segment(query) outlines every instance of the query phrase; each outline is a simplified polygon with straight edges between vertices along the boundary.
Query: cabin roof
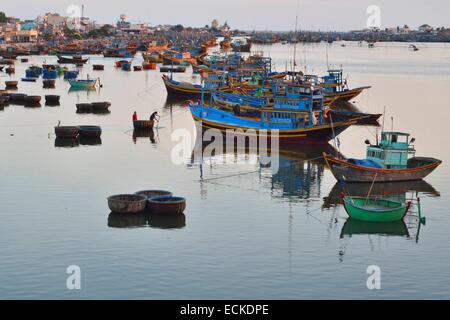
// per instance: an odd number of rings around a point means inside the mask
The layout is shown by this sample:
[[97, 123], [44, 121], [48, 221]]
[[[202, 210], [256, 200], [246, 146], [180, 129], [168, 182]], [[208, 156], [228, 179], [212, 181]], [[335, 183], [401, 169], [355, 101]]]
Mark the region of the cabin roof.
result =
[[382, 131], [382, 136], [383, 134], [390, 135], [405, 136], [410, 136], [410, 134], [409, 133], [399, 132], [394, 132], [384, 131], [383, 133]]

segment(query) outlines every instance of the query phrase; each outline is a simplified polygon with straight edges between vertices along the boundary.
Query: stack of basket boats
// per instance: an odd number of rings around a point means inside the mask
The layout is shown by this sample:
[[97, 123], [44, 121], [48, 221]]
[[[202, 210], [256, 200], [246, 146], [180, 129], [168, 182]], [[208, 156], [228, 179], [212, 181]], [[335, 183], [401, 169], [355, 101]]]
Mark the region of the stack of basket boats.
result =
[[97, 113], [108, 112], [111, 105], [111, 103], [109, 102], [95, 102], [91, 103], [80, 103], [76, 104], [77, 112], [90, 113]]
[[173, 215], [182, 214], [186, 207], [186, 202], [185, 198], [173, 196], [172, 192], [163, 190], [142, 190], [144, 191], [139, 191], [133, 194], [119, 194], [108, 197], [108, 205], [111, 211], [115, 213], [127, 214], [145, 212], [158, 214]]
[[59, 122], [58, 125], [54, 128], [56, 137], [59, 139], [73, 139], [80, 138], [97, 139], [101, 137], [102, 131], [100, 126], [87, 125], [73, 126], [60, 126]]

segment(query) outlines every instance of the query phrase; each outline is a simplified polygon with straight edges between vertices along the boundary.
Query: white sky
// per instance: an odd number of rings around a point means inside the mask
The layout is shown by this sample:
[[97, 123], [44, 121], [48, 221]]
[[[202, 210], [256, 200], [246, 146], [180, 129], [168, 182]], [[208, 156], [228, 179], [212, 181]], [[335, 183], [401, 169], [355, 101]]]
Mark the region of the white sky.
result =
[[[203, 26], [210, 23], [214, 17], [222, 23], [227, 20], [232, 28], [247, 30], [293, 30], [295, 25], [295, 17], [298, 0], [224, 0], [220, 1], [202, 0], [121, 0], [17, 0], [11, 1], [1, 0], [0, 11], [4, 11], [9, 15], [23, 18], [32, 19], [48, 11], [55, 12], [66, 15], [67, 8], [71, 5], [85, 6], [85, 15], [101, 23], [115, 23], [121, 13], [126, 14], [131, 22], [150, 22], [151, 25], [180, 23], [186, 26]], [[424, 23], [437, 27], [449, 27], [450, 0], [308, 0], [300, 0], [299, 13], [299, 29], [318, 30], [326, 31], [360, 29], [365, 28], [368, 16], [365, 11], [369, 5], [378, 5], [381, 10], [381, 28], [407, 24], [415, 28]]]

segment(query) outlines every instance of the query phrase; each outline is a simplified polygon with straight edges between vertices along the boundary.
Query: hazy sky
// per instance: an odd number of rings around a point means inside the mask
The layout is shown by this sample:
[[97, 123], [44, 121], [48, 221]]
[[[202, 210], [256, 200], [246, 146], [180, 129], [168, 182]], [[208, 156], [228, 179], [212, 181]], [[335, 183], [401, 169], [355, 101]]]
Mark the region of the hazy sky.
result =
[[[32, 19], [48, 11], [55, 12], [66, 15], [67, 8], [71, 5], [85, 5], [85, 15], [101, 23], [109, 23], [116, 22], [120, 14], [125, 13], [131, 22], [150, 22], [151, 25], [180, 23], [187, 26], [203, 26], [210, 23], [214, 17], [222, 23], [227, 20], [232, 28], [247, 30], [293, 30], [295, 25], [295, 18], [298, 0], [224, 0], [220, 1], [202, 0], [122, 0], [17, 0], [11, 1], [1, 0], [0, 11], [4, 11], [9, 15]], [[449, 27], [450, 0], [299, 0], [299, 29], [318, 30], [344, 30], [365, 28], [367, 17], [366, 10], [369, 5], [378, 5], [381, 10], [381, 28], [406, 24], [415, 27], [425, 23], [435, 26], [444, 26]]]

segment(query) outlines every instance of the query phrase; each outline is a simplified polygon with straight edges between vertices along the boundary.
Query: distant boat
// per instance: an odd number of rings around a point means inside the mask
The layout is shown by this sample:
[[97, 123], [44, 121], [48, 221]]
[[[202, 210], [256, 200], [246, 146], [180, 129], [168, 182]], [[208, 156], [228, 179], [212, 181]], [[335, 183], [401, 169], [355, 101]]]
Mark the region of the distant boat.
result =
[[86, 80], [69, 80], [69, 81], [71, 88], [78, 89], [86, 89], [95, 88], [95, 86], [97, 82], [97, 80], [94, 80], [88, 79]]
[[88, 60], [88, 58], [84, 59], [80, 56], [74, 56], [71, 58], [64, 57], [60, 55], [57, 55], [58, 59], [58, 63], [65, 64], [83, 64], [87, 62]]
[[410, 44], [409, 48], [410, 48], [414, 51], [419, 51], [419, 49], [417, 48], [418, 47], [413, 44]]

